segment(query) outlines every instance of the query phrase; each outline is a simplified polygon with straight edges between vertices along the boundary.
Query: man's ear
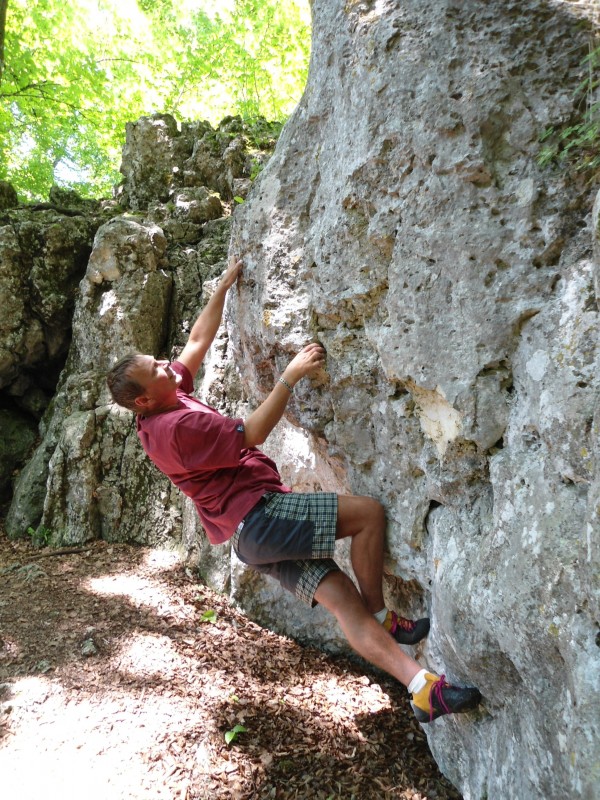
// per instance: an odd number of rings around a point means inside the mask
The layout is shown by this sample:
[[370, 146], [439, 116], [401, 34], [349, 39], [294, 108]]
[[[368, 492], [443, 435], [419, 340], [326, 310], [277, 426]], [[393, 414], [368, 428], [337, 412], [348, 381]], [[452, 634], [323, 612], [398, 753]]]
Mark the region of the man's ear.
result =
[[146, 395], [140, 395], [135, 398], [134, 404], [136, 408], [136, 411], [143, 411], [148, 409], [151, 402], [151, 399]]

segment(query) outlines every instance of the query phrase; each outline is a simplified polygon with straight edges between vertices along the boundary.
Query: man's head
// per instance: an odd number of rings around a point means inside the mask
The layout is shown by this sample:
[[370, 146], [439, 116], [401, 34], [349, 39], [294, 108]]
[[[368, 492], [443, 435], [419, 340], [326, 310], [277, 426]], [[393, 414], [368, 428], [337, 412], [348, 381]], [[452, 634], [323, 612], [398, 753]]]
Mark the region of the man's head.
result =
[[173, 371], [168, 360], [158, 361], [151, 355], [131, 354], [121, 359], [107, 375], [107, 383], [114, 401], [118, 404], [136, 413], [147, 414], [154, 414], [173, 406], [177, 403], [176, 390], [181, 381], [181, 376]]

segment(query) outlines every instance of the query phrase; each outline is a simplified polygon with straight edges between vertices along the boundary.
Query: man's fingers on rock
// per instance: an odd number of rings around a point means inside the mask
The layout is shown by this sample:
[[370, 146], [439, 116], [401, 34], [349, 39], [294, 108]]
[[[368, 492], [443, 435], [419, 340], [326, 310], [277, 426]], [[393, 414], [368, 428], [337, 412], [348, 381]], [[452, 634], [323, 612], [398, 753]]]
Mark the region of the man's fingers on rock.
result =
[[305, 346], [304, 350], [307, 351], [312, 351], [322, 353], [324, 356], [325, 352], [325, 351], [323, 347], [320, 343], [314, 342], [312, 342]]

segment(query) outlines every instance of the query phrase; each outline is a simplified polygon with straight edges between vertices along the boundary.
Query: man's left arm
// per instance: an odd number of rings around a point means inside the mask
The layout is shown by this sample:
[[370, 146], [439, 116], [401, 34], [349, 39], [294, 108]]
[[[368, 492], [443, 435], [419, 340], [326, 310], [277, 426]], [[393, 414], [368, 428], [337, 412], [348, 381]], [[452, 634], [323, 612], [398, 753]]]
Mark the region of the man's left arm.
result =
[[232, 256], [227, 267], [220, 280], [212, 296], [194, 324], [186, 344], [177, 360], [186, 366], [194, 378], [204, 359], [209, 348], [215, 337], [221, 322], [226, 295], [228, 290], [238, 279], [241, 273], [243, 262], [236, 256]]

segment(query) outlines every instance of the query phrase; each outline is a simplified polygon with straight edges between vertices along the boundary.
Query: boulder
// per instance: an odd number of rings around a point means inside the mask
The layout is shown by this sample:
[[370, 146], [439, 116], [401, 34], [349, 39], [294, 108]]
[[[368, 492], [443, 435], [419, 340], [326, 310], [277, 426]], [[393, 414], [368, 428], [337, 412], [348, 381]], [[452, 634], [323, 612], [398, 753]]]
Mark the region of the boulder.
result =
[[[318, 339], [327, 347], [327, 373], [298, 387], [272, 452], [293, 487], [306, 485], [306, 464], [311, 463], [311, 485], [376, 496], [388, 511], [388, 598], [402, 613], [431, 613], [432, 630], [422, 651], [422, 663], [458, 683], [478, 686], [485, 697], [480, 711], [466, 717], [445, 718], [426, 728], [431, 747], [440, 766], [467, 798], [596, 796], [600, 747], [596, 698], [600, 687], [598, 504], [598, 203], [589, 226], [593, 197], [564, 167], [541, 168], [537, 160], [542, 132], [571, 118], [588, 43], [583, 6], [509, 2], [351, 3], [313, 2], [313, 47], [306, 95], [282, 132], [274, 155], [234, 217], [233, 242], [245, 258], [245, 280], [230, 304], [228, 355], [253, 406], [263, 398], [293, 353], [308, 341]], [[334, 646], [332, 628], [276, 594], [271, 601], [244, 572], [231, 583], [237, 599], [263, 622], [274, 619], [286, 633]]]
[[18, 196], [13, 186], [9, 183], [5, 181], [0, 181], [0, 211], [16, 207], [18, 204]]
[[95, 207], [88, 213], [78, 212], [73, 216], [44, 203], [39, 207], [25, 207], [8, 211], [0, 216], [0, 304], [3, 310], [0, 316], [0, 389], [15, 403], [35, 418], [40, 418], [55, 390], [59, 374], [65, 362], [71, 339], [71, 321], [79, 282], [85, 271], [95, 232], [102, 221], [102, 212]]
[[172, 115], [156, 114], [127, 124], [126, 138], [120, 170], [124, 177], [117, 191], [119, 202], [135, 211], [145, 211], [152, 203], [172, 203], [182, 211], [182, 204], [193, 204], [189, 222], [197, 222], [199, 218], [214, 219], [218, 209], [214, 197], [207, 203], [207, 192], [227, 202], [234, 198], [234, 190], [240, 188], [240, 181], [252, 179], [257, 165], [266, 162], [280, 128], [277, 124], [270, 124], [260, 118], [251, 124], [245, 124], [240, 117], [226, 117], [215, 130], [208, 122], [184, 123], [180, 128]]
[[0, 409], [0, 429], [2, 433], [0, 440], [0, 503], [6, 502], [12, 494], [12, 483], [14, 471], [23, 465], [29, 456], [37, 435], [37, 427], [30, 419], [21, 413], [5, 409]]

